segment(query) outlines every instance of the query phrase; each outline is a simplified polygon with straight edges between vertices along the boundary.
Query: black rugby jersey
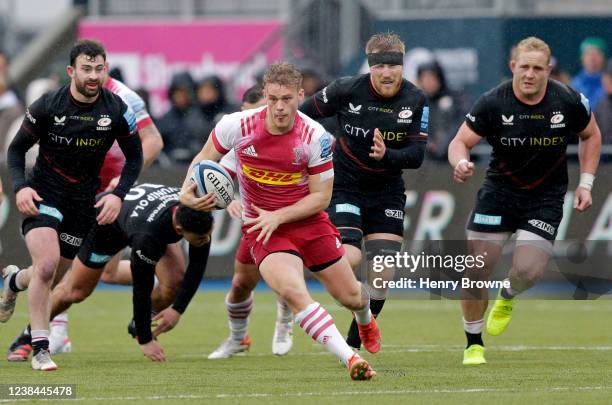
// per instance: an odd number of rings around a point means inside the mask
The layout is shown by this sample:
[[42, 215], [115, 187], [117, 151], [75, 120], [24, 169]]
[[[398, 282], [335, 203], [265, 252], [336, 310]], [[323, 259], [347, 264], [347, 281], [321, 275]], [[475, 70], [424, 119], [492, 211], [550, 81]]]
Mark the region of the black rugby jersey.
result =
[[[127, 237], [132, 250], [131, 260], [134, 290], [133, 302], [134, 308], [134, 318], [138, 334], [139, 342], [143, 344], [151, 340], [150, 329], [150, 319], [151, 307], [150, 296], [153, 286], [153, 279], [156, 263], [164, 254], [168, 244], [176, 243], [182, 239], [181, 235], [177, 234], [172, 221], [173, 213], [179, 204], [179, 188], [145, 183], [132, 188], [126, 196], [120, 213], [115, 223]], [[210, 243], [200, 247], [189, 245], [189, 260], [181, 288], [172, 307], [180, 313], [183, 313], [197, 290], [203, 277], [209, 255]]]
[[591, 113], [588, 101], [586, 97], [567, 86], [554, 80], [549, 80], [544, 98], [536, 105], [527, 105], [517, 99], [512, 88], [512, 80], [503, 83], [481, 96], [472, 109], [466, 116], [466, 124], [479, 135], [485, 137], [493, 149], [485, 183], [489, 185], [500, 185], [516, 191], [547, 191], [554, 194], [564, 194], [567, 188], [568, 177], [567, 170], [566, 147], [571, 136], [584, 130], [588, 125]]
[[[126, 155], [127, 179], [123, 175], [119, 185], [114, 193], [122, 198], [136, 180], [142, 164], [142, 149], [136, 131], [135, 115], [119, 97], [103, 87], [97, 99], [91, 103], [82, 103], [73, 98], [70, 92], [70, 84], [42, 96], [27, 109], [21, 128], [11, 146], [9, 164], [10, 162], [15, 191], [27, 186], [43, 190], [61, 200], [66, 199], [81, 201], [93, 200], [100, 181], [99, 174], [106, 154], [116, 139]], [[26, 184], [24, 173], [24, 153], [36, 142], [40, 144], [39, 153], [31, 177]]]
[[[301, 105], [300, 110], [315, 119], [337, 115], [338, 124], [337, 141], [334, 153], [334, 165], [336, 169], [336, 179], [351, 186], [357, 185], [378, 189], [390, 184], [403, 184], [401, 177], [402, 169], [421, 167], [427, 138], [429, 108], [423, 93], [411, 83], [404, 79], [399, 92], [394, 97], [386, 98], [379, 95], [372, 87], [369, 74], [338, 79], [308, 99]], [[379, 129], [384, 140], [387, 150], [382, 160], [378, 161], [370, 157], [375, 127]]]

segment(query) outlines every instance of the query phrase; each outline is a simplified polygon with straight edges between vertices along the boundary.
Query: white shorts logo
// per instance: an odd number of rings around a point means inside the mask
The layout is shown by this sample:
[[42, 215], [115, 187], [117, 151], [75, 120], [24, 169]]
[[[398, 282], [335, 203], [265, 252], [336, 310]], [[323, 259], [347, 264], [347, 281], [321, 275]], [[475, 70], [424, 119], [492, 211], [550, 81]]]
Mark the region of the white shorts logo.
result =
[[400, 219], [400, 220], [404, 218], [404, 212], [401, 210], [396, 210], [386, 209], [385, 211], [385, 215], [388, 217], [393, 218]]
[[82, 238], [78, 238], [74, 236], [64, 233], [60, 233], [60, 240], [70, 245], [78, 247], [81, 246], [82, 242]]
[[539, 229], [550, 234], [550, 235], [554, 235], [555, 229], [553, 226], [543, 221], [537, 219], [533, 219], [528, 221], [528, 223], [534, 227]]

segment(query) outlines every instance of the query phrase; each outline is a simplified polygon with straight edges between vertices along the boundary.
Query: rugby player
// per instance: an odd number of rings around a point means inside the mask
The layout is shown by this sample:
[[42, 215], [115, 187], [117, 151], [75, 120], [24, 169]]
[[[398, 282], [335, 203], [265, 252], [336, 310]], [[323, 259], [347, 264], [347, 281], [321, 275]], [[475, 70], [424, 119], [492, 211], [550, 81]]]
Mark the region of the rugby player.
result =
[[[241, 238], [234, 262], [234, 272], [230, 290], [226, 296], [225, 303], [227, 311], [230, 336], [222, 342], [220, 346], [209, 355], [208, 359], [223, 359], [248, 350], [252, 342], [248, 332], [249, 317], [253, 307], [253, 291], [260, 279], [258, 271], [245, 243], [245, 239]], [[281, 298], [277, 296], [277, 317], [272, 342], [272, 353], [279, 356], [287, 354], [291, 350], [293, 343], [293, 316], [291, 311]], [[242, 111], [267, 105], [261, 86], [256, 85], [246, 90], [243, 96], [241, 108]], [[236, 165], [233, 152], [231, 151], [221, 159], [220, 164], [235, 177]], [[242, 219], [242, 206], [238, 200], [233, 200], [226, 209], [231, 218]]]
[[[355, 380], [370, 380], [375, 374], [367, 361], [351, 350], [338, 331], [332, 318], [324, 308], [310, 297], [303, 276], [304, 265], [323, 283], [334, 298], [354, 312], [366, 349], [374, 353], [380, 351], [380, 332], [370, 311], [367, 291], [356, 279], [343, 253], [338, 233], [323, 210], [329, 204], [333, 183], [332, 138], [320, 125], [297, 110], [303, 95], [301, 74], [293, 65], [281, 62], [269, 66], [264, 75], [264, 92], [268, 106], [227, 115], [216, 125], [203, 149], [194, 159], [192, 165], [204, 159], [219, 161], [222, 156], [234, 149], [244, 215], [243, 235], [247, 247], [264, 280], [286, 303], [295, 315], [296, 321], [311, 338], [335, 355], [348, 367], [351, 378]], [[214, 193], [197, 198], [189, 170], [181, 194], [181, 202], [195, 209], [212, 210], [216, 203]]]
[[[340, 231], [347, 258], [354, 270], [359, 269], [362, 261], [362, 240], [365, 248], [368, 265], [367, 277], [370, 290], [370, 308], [376, 318], [382, 310], [387, 296], [388, 288], [373, 288], [373, 278], [393, 280], [395, 268], [389, 266], [381, 273], [372, 272], [372, 261], [375, 256], [394, 255], [401, 250], [404, 229], [405, 187], [402, 177], [402, 169], [418, 169], [423, 162], [427, 139], [429, 110], [424, 93], [402, 77], [405, 45], [397, 35], [390, 33], [379, 33], [372, 36], [365, 45], [370, 73], [336, 80], [304, 102], [299, 109], [314, 119], [336, 116], [338, 120], [337, 144], [334, 155], [335, 174], [332, 199], [328, 211], [333, 223]], [[361, 345], [356, 320], [352, 321], [346, 341], [353, 347], [359, 349]]]
[[[106, 74], [106, 53], [101, 43], [83, 39], [74, 45], [70, 53], [70, 65], [66, 68], [71, 80], [70, 84], [41, 97], [28, 108], [23, 124], [9, 147], [8, 161], [13, 181], [17, 207], [24, 216], [22, 229], [32, 260], [32, 267], [21, 270], [14, 266], [8, 266], [3, 271], [5, 287], [0, 306], [0, 321], [6, 322], [13, 313], [17, 293], [29, 287], [28, 302], [32, 329], [33, 369], [46, 371], [58, 368], [49, 355], [49, 295], [54, 278], [60, 279], [73, 260], [83, 239], [95, 222], [101, 225], [113, 223], [119, 213], [123, 199], [140, 172], [142, 164], [142, 146], [136, 134], [135, 114], [118, 96], [102, 87]], [[111, 192], [95, 203], [95, 196], [99, 183], [100, 170], [105, 156], [116, 138], [126, 158], [118, 186]], [[25, 179], [25, 154], [37, 141], [41, 147], [30, 179]]]
[[[568, 183], [566, 147], [571, 136], [578, 134], [580, 141], [580, 181], [575, 193], [574, 208], [580, 212], [589, 208], [592, 202], [591, 191], [599, 161], [601, 136], [586, 97], [567, 86], [549, 78], [551, 50], [541, 38], [529, 37], [518, 43], [511, 62], [512, 79], [504, 82], [481, 96], [474, 106], [449, 146], [449, 162], [456, 182], [463, 183], [475, 173], [474, 163], [470, 161], [470, 151], [484, 136], [493, 149], [485, 181], [478, 193], [467, 227], [468, 249], [472, 255], [485, 257], [483, 269], [468, 269], [465, 276], [473, 280], [487, 280], [500, 257], [503, 245], [513, 232], [517, 240], [511, 268], [508, 275], [509, 287], [501, 289], [487, 319], [486, 328], [490, 335], [497, 336], [506, 329], [511, 319], [516, 296], [535, 284], [542, 274], [552, 252], [553, 245], [563, 213], [563, 205]], [[488, 305], [488, 296], [486, 288], [462, 289], [462, 304], [464, 327], [467, 339], [467, 347], [464, 352], [463, 365], [486, 364], [482, 332], [484, 325], [484, 315]]]

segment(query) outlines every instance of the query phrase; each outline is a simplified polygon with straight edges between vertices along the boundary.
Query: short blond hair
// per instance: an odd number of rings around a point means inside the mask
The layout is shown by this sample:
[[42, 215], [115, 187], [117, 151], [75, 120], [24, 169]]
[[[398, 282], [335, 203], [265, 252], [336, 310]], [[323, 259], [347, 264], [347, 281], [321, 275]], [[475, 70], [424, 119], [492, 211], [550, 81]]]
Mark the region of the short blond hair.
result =
[[295, 65], [285, 62], [278, 62], [270, 65], [266, 70], [263, 77], [263, 84], [264, 88], [268, 84], [278, 84], [282, 86], [296, 86], [298, 90], [302, 88], [302, 74]]
[[515, 50], [512, 54], [513, 59], [516, 60], [521, 52], [537, 51], [541, 52], [545, 54], [547, 58], [547, 64], [550, 63], [551, 56], [551, 52], [550, 48], [548, 44], [542, 40], [534, 36], [532, 36], [522, 40], [516, 45]]
[[405, 53], [405, 44], [398, 35], [390, 31], [385, 33], [378, 33], [373, 35], [368, 41], [366, 45], [366, 53], [383, 52], [399, 52], [403, 54]]

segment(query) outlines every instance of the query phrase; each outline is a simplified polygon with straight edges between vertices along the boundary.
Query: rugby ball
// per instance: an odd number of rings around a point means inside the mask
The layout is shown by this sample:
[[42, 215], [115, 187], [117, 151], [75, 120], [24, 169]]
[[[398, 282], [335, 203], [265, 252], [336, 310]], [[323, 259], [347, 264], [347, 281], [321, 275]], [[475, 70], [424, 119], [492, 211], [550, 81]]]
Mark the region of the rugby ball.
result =
[[217, 196], [217, 208], [220, 209], [226, 208], [228, 204], [232, 201], [234, 194], [234, 184], [230, 174], [219, 164], [210, 160], [202, 160], [195, 165], [192, 170], [191, 178], [197, 185], [196, 191], [198, 196], [202, 196], [212, 192]]

